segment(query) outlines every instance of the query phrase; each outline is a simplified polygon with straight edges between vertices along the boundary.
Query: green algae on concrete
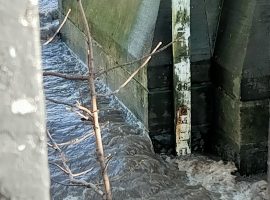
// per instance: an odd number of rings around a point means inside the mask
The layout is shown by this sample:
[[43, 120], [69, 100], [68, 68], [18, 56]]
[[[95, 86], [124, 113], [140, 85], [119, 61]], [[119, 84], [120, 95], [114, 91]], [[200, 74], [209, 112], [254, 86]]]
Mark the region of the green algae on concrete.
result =
[[[153, 38], [153, 32], [159, 8], [160, 0], [120, 0], [116, 1], [94, 0], [82, 0], [90, 27], [92, 35], [95, 41], [94, 50], [95, 58], [95, 62], [98, 69], [105, 70], [120, 64], [125, 63], [138, 58], [150, 52]], [[124, 89], [120, 91], [117, 95], [130, 110], [148, 127], [148, 100], [147, 77], [147, 69], [142, 69], [130, 82]], [[59, 0], [60, 10], [62, 16], [64, 16], [68, 9], [72, 9], [70, 16], [61, 32], [65, 42], [69, 45], [82, 60], [86, 60], [85, 41], [86, 39], [82, 22], [76, 1], [70, 0]], [[136, 63], [127, 67], [121, 67], [106, 74], [102, 77], [109, 87], [113, 90], [117, 89], [131, 74], [136, 69], [140, 63]]]
[[[129, 36], [131, 32], [137, 16], [137, 13], [140, 7], [141, 1], [136, 0], [132, 0], [127, 2], [127, 0], [118, 0], [116, 4], [115, 1], [97, 0], [82, 0], [83, 5], [86, 13], [86, 16], [90, 26], [92, 35], [95, 40], [99, 42], [105, 50], [113, 56], [117, 56], [116, 50], [121, 50], [116, 44], [120, 46], [125, 49], [127, 49], [128, 41]], [[73, 9], [70, 15], [70, 19], [80, 30], [84, 31], [82, 22], [76, 1], [70, 0], [66, 0], [61, 2], [63, 7], [62, 14], [66, 13], [69, 8]]]

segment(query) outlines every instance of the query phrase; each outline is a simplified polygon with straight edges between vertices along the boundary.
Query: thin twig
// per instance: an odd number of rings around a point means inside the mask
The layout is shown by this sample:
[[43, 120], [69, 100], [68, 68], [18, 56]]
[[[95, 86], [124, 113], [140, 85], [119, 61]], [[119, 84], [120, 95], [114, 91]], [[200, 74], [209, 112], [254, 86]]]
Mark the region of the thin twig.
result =
[[75, 174], [72, 175], [75, 177], [80, 176], [85, 174], [93, 170], [93, 168], [89, 169], [85, 171]]
[[86, 134], [82, 136], [71, 140], [66, 142], [60, 143], [58, 143], [58, 146], [62, 146], [71, 145], [77, 144], [83, 141], [91, 136], [93, 136], [93, 133], [88, 133], [90, 134]]
[[55, 37], [59, 32], [67, 20], [68, 17], [71, 11], [71, 9], [69, 9], [63, 21], [58, 28], [52, 37], [50, 38], [43, 44], [44, 46], [50, 43]]
[[47, 144], [47, 145], [52, 148], [53, 148], [53, 144], [52, 146], [48, 141]]
[[163, 47], [158, 50], [147, 55], [144, 55], [144, 56], [140, 58], [126, 63], [120, 64], [105, 70], [100, 70], [100, 71], [96, 73], [96, 77], [98, 77], [109, 72], [118, 68], [125, 67], [123, 66], [128, 66], [134, 64], [143, 60], [146, 58], [153, 56], [165, 50], [170, 47], [173, 43], [177, 41], [178, 40], [174, 41], [173, 41], [169, 43]]
[[[46, 97], [46, 101], [47, 100], [54, 103], [68, 106], [72, 108], [71, 111], [75, 112], [78, 115], [84, 119], [88, 121], [91, 121], [93, 117], [91, 112], [88, 110], [90, 112], [87, 112], [83, 109], [78, 108], [77, 105], [75, 105], [65, 102], [58, 100], [52, 99], [48, 97]], [[85, 115], [76, 110], [73, 109], [77, 109], [76, 108], [83, 111], [84, 112], [86, 112], [88, 116]]]
[[87, 116], [83, 114], [78, 111], [75, 111], [75, 113], [85, 120], [87, 121], [91, 121], [92, 119], [92, 117], [91, 116]]
[[[98, 95], [101, 96], [109, 96], [117, 93], [128, 84], [137, 73], [150, 61], [151, 57], [152, 56], [148, 56], [146, 60], [143, 63], [143, 64], [138, 67], [129, 77], [120, 87], [119, 85], [119, 88], [112, 92], [108, 94], [102, 95]], [[155, 53], [162, 43], [160, 41], [158, 44], [152, 52], [153, 53]]]
[[63, 166], [64, 166], [63, 168], [58, 165], [55, 165], [64, 172], [69, 175], [70, 180], [72, 183], [81, 184], [79, 185], [84, 186], [92, 189], [104, 198], [104, 192], [101, 191], [95, 184], [88, 182], [87, 182], [83, 180], [79, 180], [74, 178], [75, 176], [79, 176], [92, 170], [93, 169], [90, 169], [80, 173], [78, 173], [74, 175], [68, 165], [67, 164], [67, 160], [64, 153], [62, 151], [58, 145], [54, 140], [51, 135], [49, 131], [47, 131], [47, 134], [56, 150], [60, 153], [60, 157], [62, 161]]
[[93, 112], [90, 111], [90, 110], [83, 106], [81, 106], [79, 102], [77, 102], [76, 107], [81, 110], [84, 111], [91, 116], [93, 116]]
[[59, 169], [67, 174], [69, 174], [69, 172], [65, 169], [59, 165], [55, 163], [51, 162], [48, 163], [52, 165], [53, 165], [59, 168]]
[[75, 106], [69, 103], [64, 102], [59, 100], [52, 99], [48, 97], [46, 97], [46, 101], [47, 100], [53, 103], [58, 104], [65, 105], [71, 107], [75, 107]]
[[81, 184], [79, 185], [84, 186], [89, 188], [94, 189], [94, 191], [101, 195], [102, 196], [104, 196], [104, 194], [95, 184], [88, 182], [87, 182], [83, 180], [81, 180], [73, 179], [72, 182], [77, 184]]
[[72, 75], [63, 73], [48, 71], [44, 71], [43, 74], [43, 76], [53, 76], [62, 78], [70, 80], [79, 80], [83, 81], [88, 80], [88, 75], [78, 75], [80, 74]]
[[[67, 184], [57, 181], [52, 178], [51, 177], [51, 181], [60, 185], [66, 186], [67, 187], [74, 186], [78, 187], [79, 186], [83, 186], [80, 184]], [[66, 180], [69, 181], [71, 180]]]

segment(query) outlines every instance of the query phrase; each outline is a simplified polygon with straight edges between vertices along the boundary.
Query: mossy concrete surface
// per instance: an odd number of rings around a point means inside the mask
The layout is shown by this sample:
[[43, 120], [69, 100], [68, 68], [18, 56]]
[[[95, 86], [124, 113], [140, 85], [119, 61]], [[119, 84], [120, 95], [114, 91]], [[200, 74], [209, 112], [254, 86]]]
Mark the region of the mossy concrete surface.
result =
[[[95, 64], [98, 70], [102, 69], [105, 70], [115, 66], [138, 58], [150, 52], [152, 45], [153, 38], [156, 21], [159, 9], [160, 0], [121, 0], [117, 1], [93, 0], [82, 0], [93, 38], [95, 42], [94, 47]], [[147, 76], [147, 70], [145, 67], [135, 76], [125, 88], [120, 91], [117, 95], [130, 110], [148, 127], [148, 99]], [[72, 10], [70, 16], [62, 30], [61, 33], [65, 41], [71, 48], [82, 60], [86, 61], [86, 48], [85, 44], [86, 38], [84, 34], [85, 30], [82, 23], [82, 19], [78, 7], [77, 2], [72, 0], [59, 0], [60, 10], [62, 18], [70, 7]], [[109, 87], [113, 90], [117, 89], [120, 85], [124, 83], [131, 74], [141, 63], [140, 62], [132, 65], [119, 68], [108, 73], [102, 77], [107, 83]]]
[[191, 93], [192, 107], [191, 113], [192, 119], [192, 149], [195, 151], [202, 151], [207, 150], [207, 146], [209, 145], [210, 139], [211, 128], [213, 124], [212, 122], [213, 112], [213, 86], [210, 79], [211, 59], [214, 49], [219, 21], [222, 5], [222, 0], [204, 0], [206, 1], [191, 0], [191, 25], [190, 23], [191, 30], [190, 43], [191, 65], [191, 72], [192, 94]]
[[226, 159], [236, 161], [241, 173], [246, 174], [261, 172], [266, 169], [267, 147], [266, 143], [268, 134], [269, 120], [269, 107], [270, 87], [269, 83], [270, 69], [269, 51], [270, 53], [269, 32], [270, 18], [269, 14], [270, 5], [270, 1], [259, 1], [253, 0], [249, 1], [241, 0], [229, 0], [224, 2], [214, 55], [211, 76], [214, 83], [215, 91], [215, 107], [214, 118], [215, 130], [212, 143], [217, 152]]
[[266, 168], [267, 156], [267, 141], [269, 117], [269, 112], [268, 110], [269, 100], [261, 100], [246, 102], [241, 101], [234, 98], [225, 93], [225, 91], [221, 89], [216, 89], [215, 94], [215, 109], [214, 128], [213, 126], [214, 134], [210, 140], [215, 151], [226, 160], [233, 160], [242, 174], [251, 174], [264, 172]]

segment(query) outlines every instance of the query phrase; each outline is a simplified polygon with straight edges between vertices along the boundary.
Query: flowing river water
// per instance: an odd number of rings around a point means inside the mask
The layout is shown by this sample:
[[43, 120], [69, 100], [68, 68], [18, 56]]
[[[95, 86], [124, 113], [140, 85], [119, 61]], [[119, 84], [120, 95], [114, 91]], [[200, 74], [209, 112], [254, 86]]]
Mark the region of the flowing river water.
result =
[[[233, 163], [226, 163], [198, 155], [193, 155], [180, 158], [174, 158], [155, 154], [150, 140], [143, 126], [116, 97], [102, 97], [98, 98], [103, 141], [106, 155], [110, 155], [111, 158], [108, 165], [108, 172], [110, 177], [114, 199], [119, 200], [138, 199], [169, 200], [173, 199], [194, 200], [206, 200], [210, 199], [219, 200], [261, 200], [266, 199], [266, 182], [260, 179], [252, 178], [237, 179], [232, 173], [237, 171]], [[59, 144], [92, 133], [91, 123], [87, 121], [82, 121], [78, 115], [70, 110], [67, 106], [46, 101], [47, 119], [47, 127], [53, 137]], [[100, 172], [95, 153], [95, 137], [91, 135], [78, 144], [61, 146], [68, 159], [68, 164], [74, 173], [78, 173], [89, 169], [89, 172], [77, 178], [99, 184], [101, 181]], [[58, 38], [51, 43], [42, 47], [42, 62], [44, 71], [54, 71], [71, 74], [76, 73], [82, 74], [87, 72], [87, 68], [63, 42]], [[48, 152], [50, 165], [51, 185], [51, 200], [79, 200], [102, 199], [90, 189], [76, 186], [69, 186], [68, 176], [52, 163], [62, 164], [59, 155], [55, 150], [49, 148]], [[89, 104], [89, 94], [87, 83], [80, 81], [72, 81], [54, 77], [44, 77], [44, 86], [46, 97], [56, 100], [74, 104], [77, 100], [86, 105]], [[59, 23], [58, 19], [57, 0], [40, 0], [40, 11], [41, 41], [43, 42], [54, 33]], [[99, 93], [105, 93], [109, 90], [101, 81], [97, 80], [96, 85]]]

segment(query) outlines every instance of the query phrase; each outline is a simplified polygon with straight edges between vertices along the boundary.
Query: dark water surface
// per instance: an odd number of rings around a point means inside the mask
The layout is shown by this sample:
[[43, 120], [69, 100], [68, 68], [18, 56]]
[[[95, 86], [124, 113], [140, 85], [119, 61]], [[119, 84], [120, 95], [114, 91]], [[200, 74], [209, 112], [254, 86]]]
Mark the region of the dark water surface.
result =
[[[155, 200], [172, 199], [196, 200], [221, 199], [246, 199], [252, 199], [253, 193], [258, 193], [262, 191], [265, 183], [239, 182], [235, 182], [235, 177], [230, 174], [236, 169], [232, 163], [225, 165], [222, 161], [218, 162], [199, 156], [191, 156], [178, 159], [163, 158], [155, 154], [149, 137], [141, 124], [115, 97], [104, 97], [98, 98], [103, 141], [106, 155], [111, 157], [108, 166], [108, 170], [115, 200], [135, 199], [151, 199]], [[59, 143], [66, 142], [92, 132], [91, 122], [82, 120], [66, 106], [46, 101], [47, 117], [47, 127], [54, 139]], [[68, 159], [68, 164], [75, 174], [90, 169], [90, 172], [77, 178], [99, 184], [101, 181], [100, 172], [95, 153], [95, 139], [93, 135], [78, 144], [61, 146]], [[42, 62], [44, 71], [55, 71], [70, 74], [84, 74], [88, 71], [86, 67], [59, 38], [53, 42], [42, 47]], [[86, 82], [76, 81], [71, 81], [55, 77], [44, 77], [44, 85], [46, 97], [74, 104], [79, 101], [87, 105], [89, 104], [89, 92]], [[65, 186], [59, 183], [69, 184], [68, 177], [52, 163], [50, 167], [51, 179], [51, 197], [55, 200], [73, 200], [102, 199], [90, 189], [72, 186]], [[40, 0], [41, 38], [43, 42], [53, 34], [58, 24], [57, 2], [53, 0]], [[59, 154], [49, 147], [49, 162], [61, 164]], [[99, 93], [106, 93], [107, 89], [101, 81], [97, 81], [96, 85]]]

